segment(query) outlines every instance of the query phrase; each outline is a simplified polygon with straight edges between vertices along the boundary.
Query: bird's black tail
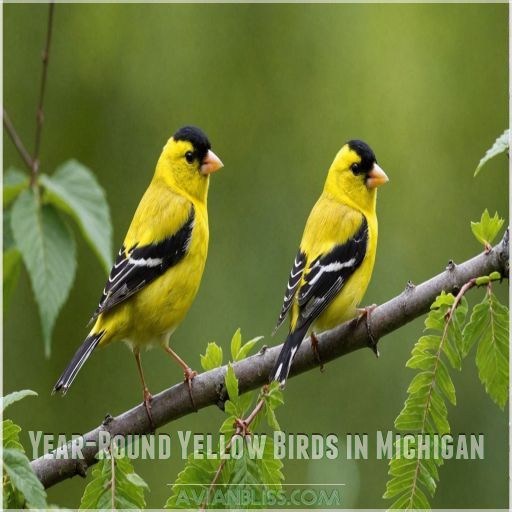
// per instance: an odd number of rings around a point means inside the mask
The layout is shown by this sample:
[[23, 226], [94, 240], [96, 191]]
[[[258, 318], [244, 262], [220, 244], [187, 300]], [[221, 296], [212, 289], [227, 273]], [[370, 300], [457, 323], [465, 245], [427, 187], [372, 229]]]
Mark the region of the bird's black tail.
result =
[[89, 335], [76, 352], [71, 361], [53, 388], [52, 394], [58, 391], [61, 391], [63, 395], [65, 394], [73, 382], [80, 369], [104, 336], [106, 331], [102, 331], [98, 333]]
[[309, 323], [306, 324], [291, 332], [288, 336], [279, 355], [276, 363], [270, 375], [270, 381], [279, 381], [283, 387], [290, 370], [293, 359], [309, 328]]

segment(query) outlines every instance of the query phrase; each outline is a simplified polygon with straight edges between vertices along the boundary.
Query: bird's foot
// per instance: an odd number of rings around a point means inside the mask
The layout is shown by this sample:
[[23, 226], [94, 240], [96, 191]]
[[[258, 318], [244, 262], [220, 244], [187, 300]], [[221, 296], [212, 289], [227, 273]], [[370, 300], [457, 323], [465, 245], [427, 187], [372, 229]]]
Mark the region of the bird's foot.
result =
[[310, 337], [312, 349], [315, 357], [320, 366], [320, 371], [323, 372], [324, 370], [324, 365], [319, 352], [319, 341], [315, 333], [313, 332], [312, 331]]
[[152, 432], [156, 431], [156, 426], [153, 419], [151, 403], [153, 398], [151, 394], [147, 388], [145, 388], [144, 391], [144, 406], [149, 419]]
[[356, 325], [358, 325], [364, 319], [365, 319], [367, 331], [369, 342], [368, 346], [370, 347], [377, 357], [379, 357], [378, 343], [378, 339], [374, 335], [372, 331], [371, 324], [371, 316], [372, 312], [376, 309], [377, 305], [375, 304], [363, 308], [359, 308], [356, 310], [359, 315], [356, 319]]
[[186, 383], [187, 384], [192, 405], [195, 412], [198, 412], [198, 410], [195, 403], [192, 391], [192, 381], [197, 374], [197, 372], [192, 370], [189, 366], [184, 369], [184, 383]]
[[489, 254], [492, 250], [492, 245], [487, 242], [485, 242], [484, 247], [485, 247], [484, 254]]

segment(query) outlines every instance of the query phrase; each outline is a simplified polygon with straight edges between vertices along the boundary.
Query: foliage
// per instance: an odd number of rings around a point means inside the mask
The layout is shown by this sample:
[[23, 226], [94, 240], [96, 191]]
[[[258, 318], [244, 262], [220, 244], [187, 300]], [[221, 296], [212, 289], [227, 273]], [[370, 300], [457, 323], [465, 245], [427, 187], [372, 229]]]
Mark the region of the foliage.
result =
[[479, 222], [471, 222], [471, 229], [476, 239], [486, 247], [490, 246], [497, 235], [503, 226], [504, 220], [496, 212], [492, 218], [491, 218], [487, 209], [485, 209]]
[[[46, 493], [41, 483], [32, 470], [28, 459], [20, 442], [19, 435], [21, 428], [9, 419], [4, 419], [2, 425], [3, 468], [4, 472], [3, 483], [3, 508], [46, 508]], [[3, 410], [14, 403], [28, 396], [37, 396], [36, 392], [29, 390], [24, 390], [9, 394], [2, 399]]]
[[[280, 489], [283, 478], [281, 461], [274, 459], [273, 439], [266, 435], [255, 437], [249, 432], [245, 433], [237, 431], [237, 422], [247, 416], [255, 396], [254, 392], [240, 395], [238, 381], [233, 365], [228, 363], [225, 378], [225, 386], [229, 398], [225, 403], [225, 410], [227, 417], [220, 427], [221, 435], [229, 436], [230, 442], [225, 446], [224, 437], [220, 437], [216, 453], [203, 452], [190, 454], [186, 466], [180, 473], [172, 488], [172, 493], [166, 503], [165, 508], [196, 508], [200, 506], [230, 508], [241, 507], [240, 499], [245, 489], [253, 499], [261, 503], [258, 498], [268, 489]], [[279, 428], [274, 410], [284, 402], [278, 383], [274, 383], [259, 394], [258, 399], [265, 401], [263, 406], [268, 425], [272, 428]], [[237, 329], [231, 341], [230, 349], [233, 362], [248, 356], [261, 337], [255, 338], [243, 344], [240, 329]], [[205, 356], [201, 357], [203, 368], [208, 370], [222, 365], [222, 349], [214, 343], [209, 343]], [[238, 446], [242, 451], [239, 457], [229, 458], [229, 452]], [[219, 460], [221, 452], [228, 458]], [[251, 428], [258, 423], [253, 421]]]
[[49, 357], [51, 349], [51, 335], [57, 315], [68, 295], [74, 278], [76, 267], [76, 251], [75, 242], [69, 228], [53, 207], [49, 205], [39, 206], [39, 199], [32, 190], [26, 190], [20, 194], [13, 207], [11, 224], [15, 241], [21, 253], [25, 265], [28, 271], [39, 308], [42, 323], [45, 353]]
[[105, 193], [90, 170], [78, 161], [74, 160], [69, 160], [59, 167], [52, 176], [43, 175], [39, 178], [45, 188], [47, 200], [64, 212], [70, 215], [77, 223], [85, 239], [101, 261], [107, 274], [112, 266], [112, 230], [107, 202]]
[[487, 150], [486, 154], [482, 158], [479, 163], [475, 171], [474, 176], [478, 175], [483, 166], [490, 160], [503, 152], [508, 151], [509, 147], [510, 130], [506, 129], [501, 136], [498, 137], [491, 148]]
[[509, 315], [508, 308], [501, 304], [488, 286], [484, 300], [473, 309], [469, 323], [465, 326], [463, 334], [463, 349], [465, 353], [469, 352], [474, 344], [478, 343], [476, 362], [480, 380], [485, 387], [486, 391], [499, 406], [504, 409], [508, 396], [509, 370]]
[[[454, 303], [454, 296], [443, 292], [431, 306], [431, 310], [425, 321], [425, 327], [429, 332], [420, 338], [413, 348], [412, 356], [405, 365], [410, 368], [420, 370], [413, 379], [407, 391], [408, 395], [405, 405], [395, 422], [395, 427], [400, 431], [418, 433], [422, 435], [440, 433], [450, 433], [446, 403], [447, 398], [454, 406], [456, 402], [455, 388], [445, 361], [454, 369], [461, 369], [461, 347], [462, 333], [461, 328], [467, 313], [467, 303], [463, 300], [451, 318], [451, 322], [445, 324], [445, 317]], [[438, 478], [436, 465], [440, 465], [440, 459], [422, 459], [417, 456], [405, 459], [399, 449], [390, 463], [390, 477], [384, 497], [397, 499], [390, 508], [428, 508], [428, 502], [420, 484], [433, 496]]]
[[97, 457], [100, 460], [92, 472], [92, 480], [86, 487], [80, 505], [80, 510], [91, 509], [129, 509], [145, 507], [145, 498], [144, 494], [148, 487], [145, 481], [136, 473], [130, 460], [121, 449], [114, 448], [100, 452]]
[[450, 433], [446, 399], [455, 407], [456, 401], [455, 387], [449, 373], [448, 367], [461, 371], [462, 361], [469, 353], [473, 345], [478, 342], [476, 361], [480, 379], [491, 398], [503, 408], [508, 395], [508, 309], [498, 301], [491, 291], [491, 282], [501, 278], [497, 272], [483, 277], [482, 283], [488, 289], [482, 302], [473, 308], [470, 321], [466, 323], [468, 308], [466, 299], [462, 296], [455, 310], [455, 296], [443, 292], [431, 306], [431, 310], [425, 321], [425, 327], [429, 332], [416, 342], [406, 366], [421, 371], [415, 375], [408, 388], [408, 397], [402, 410], [395, 421], [395, 427], [401, 432], [419, 434], [409, 445], [409, 450], [415, 450], [406, 457], [402, 446], [395, 444], [395, 453], [389, 464], [389, 478], [384, 498], [396, 499], [390, 508], [429, 508], [426, 492], [433, 498], [439, 479], [438, 468], [443, 462], [442, 458], [420, 456], [418, 449], [420, 441], [433, 443], [433, 435]]
[[104, 191], [99, 185], [91, 171], [75, 160], [70, 160], [59, 167], [52, 176], [42, 175], [37, 185], [30, 189], [27, 174], [12, 168], [4, 179], [4, 208], [10, 208], [4, 212], [4, 307], [6, 311], [18, 280], [22, 261], [27, 269], [41, 318], [45, 355], [49, 356], [51, 352], [51, 338], [56, 318], [70, 291], [76, 271], [76, 245], [74, 236], [64, 216], [69, 215], [76, 221], [83, 236], [98, 257], [107, 273], [111, 265], [112, 231], [109, 210]]

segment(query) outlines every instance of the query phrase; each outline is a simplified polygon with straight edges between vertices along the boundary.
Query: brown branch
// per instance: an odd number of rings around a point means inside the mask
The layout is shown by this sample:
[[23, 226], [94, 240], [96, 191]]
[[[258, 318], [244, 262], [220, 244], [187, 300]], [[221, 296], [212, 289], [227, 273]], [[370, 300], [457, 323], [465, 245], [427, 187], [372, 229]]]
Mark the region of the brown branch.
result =
[[48, 19], [45, 46], [42, 55], [42, 63], [43, 63], [40, 87], [38, 104], [36, 114], [36, 127], [32, 169], [31, 180], [31, 185], [35, 185], [39, 169], [39, 156], [43, 124], [44, 122], [44, 113], [43, 109], [47, 78], [48, 65], [53, 23], [54, 8], [55, 6], [54, 2], [50, 2], [49, 5]]
[[25, 147], [14, 126], [4, 106], [3, 111], [3, 124], [7, 132], [18, 152], [30, 171], [32, 171], [33, 167], [33, 163], [32, 158]]
[[[471, 279], [497, 271], [508, 278], [509, 244], [508, 229], [502, 241], [488, 253], [482, 253], [458, 265], [450, 264], [446, 270], [418, 286], [408, 284], [403, 292], [372, 311], [372, 331], [375, 338], [380, 338], [394, 331], [428, 311], [432, 303], [441, 291], [457, 293]], [[85, 459], [76, 461], [71, 458], [57, 458], [51, 453], [32, 461], [31, 467], [46, 488], [77, 474], [85, 474], [86, 469], [95, 463], [100, 432], [107, 431], [112, 435], [143, 434], [152, 432], [154, 428], [150, 423], [144, 405], [140, 404], [121, 414], [71, 442], [86, 447], [81, 450]], [[318, 336], [320, 356], [324, 363], [346, 355], [356, 350], [368, 347], [371, 343], [364, 323], [347, 322]], [[239, 384], [240, 394], [259, 388], [266, 382], [283, 345], [265, 350], [233, 365]], [[153, 397], [152, 410], [153, 422], [157, 428], [195, 411], [191, 403], [187, 385], [179, 383]], [[196, 405], [198, 409], [219, 403], [219, 390], [223, 390], [226, 366], [197, 375], [193, 380], [193, 389]], [[290, 373], [290, 378], [319, 366], [310, 342], [306, 339], [297, 352]]]

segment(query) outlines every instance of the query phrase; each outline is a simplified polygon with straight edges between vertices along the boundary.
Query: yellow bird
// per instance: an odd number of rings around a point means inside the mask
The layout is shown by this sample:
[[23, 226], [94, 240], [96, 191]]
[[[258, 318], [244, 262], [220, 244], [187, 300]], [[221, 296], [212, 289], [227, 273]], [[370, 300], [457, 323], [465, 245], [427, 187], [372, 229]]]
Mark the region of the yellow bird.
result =
[[[366, 143], [352, 139], [341, 148], [330, 167], [323, 191], [308, 218], [302, 240], [290, 274], [276, 330], [280, 327], [289, 313], [290, 319], [289, 333], [270, 377], [284, 385], [296, 352], [307, 333], [311, 332], [314, 351], [317, 343], [314, 333], [330, 329], [340, 323], [357, 316], [359, 305], [369, 284], [375, 260], [378, 231], [376, 209], [377, 187], [387, 182], [388, 178], [382, 169], [378, 166], [374, 153]], [[369, 314], [369, 309], [362, 313]]]
[[222, 162], [212, 151], [207, 137], [199, 128], [188, 126], [177, 131], [166, 144], [158, 161], [153, 178], [138, 207], [110, 274], [98, 306], [91, 320], [94, 324], [90, 332], [55, 385], [53, 391], [66, 392], [84, 363], [97, 346], [105, 346], [117, 341], [124, 341], [133, 349], [144, 392], [144, 402], [151, 421], [150, 394], [143, 375], [140, 353], [141, 349], [159, 345], [181, 365], [189, 385], [195, 373], [168, 345], [170, 337], [184, 318], [198, 291], [207, 256], [209, 233], [207, 207], [209, 175], [223, 167]]

